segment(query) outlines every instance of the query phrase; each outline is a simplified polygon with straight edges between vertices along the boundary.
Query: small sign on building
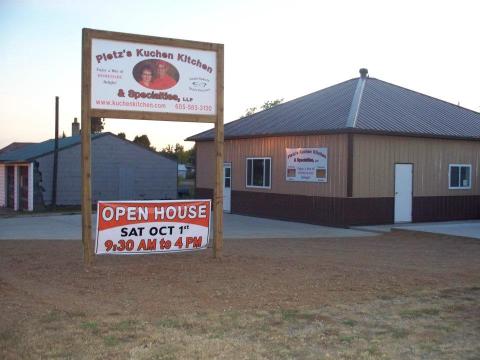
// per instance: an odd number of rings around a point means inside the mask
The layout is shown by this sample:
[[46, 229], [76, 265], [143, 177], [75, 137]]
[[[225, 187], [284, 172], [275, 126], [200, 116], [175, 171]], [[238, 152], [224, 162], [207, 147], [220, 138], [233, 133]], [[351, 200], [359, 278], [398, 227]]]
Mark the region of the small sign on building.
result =
[[325, 146], [321, 148], [286, 148], [286, 180], [289, 181], [316, 182], [327, 182], [328, 158], [328, 150]]

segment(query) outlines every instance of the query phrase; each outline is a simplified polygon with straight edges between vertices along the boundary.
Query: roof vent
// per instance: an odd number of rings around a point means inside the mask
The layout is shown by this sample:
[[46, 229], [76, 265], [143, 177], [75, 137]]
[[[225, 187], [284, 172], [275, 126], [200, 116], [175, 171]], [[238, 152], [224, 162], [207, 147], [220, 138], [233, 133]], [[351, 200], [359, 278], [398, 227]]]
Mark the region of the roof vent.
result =
[[368, 69], [365, 68], [361, 68], [359, 71], [362, 78], [366, 78], [368, 74]]

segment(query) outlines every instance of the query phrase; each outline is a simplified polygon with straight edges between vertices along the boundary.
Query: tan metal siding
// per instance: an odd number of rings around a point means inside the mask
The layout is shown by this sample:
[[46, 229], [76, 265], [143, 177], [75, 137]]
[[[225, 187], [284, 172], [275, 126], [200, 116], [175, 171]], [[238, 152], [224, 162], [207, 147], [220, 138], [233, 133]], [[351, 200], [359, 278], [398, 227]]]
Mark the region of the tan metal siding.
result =
[[[232, 191], [248, 191], [269, 192], [281, 194], [289, 194], [342, 197], [346, 196], [347, 150], [347, 136], [342, 134], [334, 135], [294, 136], [256, 138], [232, 140], [225, 141], [225, 162], [232, 162]], [[301, 147], [328, 147], [328, 183], [286, 182], [285, 178], [286, 158], [286, 148], [298, 148]], [[246, 188], [246, 157], [271, 157], [272, 174], [271, 189]], [[213, 188], [214, 165], [213, 160], [214, 153], [213, 142], [197, 142], [197, 188]]]
[[[353, 197], [394, 197], [394, 163], [413, 163], [413, 196], [448, 196], [479, 195], [479, 182], [478, 184], [480, 153], [480, 141], [470, 141], [387, 136], [369, 135], [354, 135], [353, 192]], [[448, 190], [448, 174], [449, 164], [472, 164], [472, 188], [468, 190]]]
[[214, 142], [210, 141], [206, 142], [196, 142], [196, 188], [209, 188], [213, 189], [214, 185], [215, 167], [215, 161]]

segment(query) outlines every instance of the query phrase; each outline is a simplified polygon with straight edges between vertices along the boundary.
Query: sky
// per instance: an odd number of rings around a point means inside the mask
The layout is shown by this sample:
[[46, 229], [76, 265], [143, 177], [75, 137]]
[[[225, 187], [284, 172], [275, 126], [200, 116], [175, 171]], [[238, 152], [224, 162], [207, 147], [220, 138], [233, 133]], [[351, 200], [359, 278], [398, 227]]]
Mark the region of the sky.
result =
[[[60, 96], [60, 133], [71, 134], [71, 123], [74, 117], [81, 118], [81, 28], [88, 28], [208, 42], [221, 43], [225, 45], [225, 123], [237, 119], [250, 107], [260, 107], [265, 101], [281, 98], [287, 101], [358, 76], [358, 69], [368, 67], [369, 75], [480, 112], [480, 26], [478, 1], [426, 1], [422, 0], [382, 1], [312, 1], [298, 0], [186, 1], [137, 1], [0, 0], [0, 148], [14, 141], [39, 142], [54, 137], [55, 96]], [[213, 127], [207, 124], [107, 119], [105, 129], [114, 133], [125, 132], [130, 141], [137, 135], [147, 134], [153, 146], [160, 149], [168, 144], [183, 143], [188, 149], [193, 143], [183, 141], [186, 137]]]

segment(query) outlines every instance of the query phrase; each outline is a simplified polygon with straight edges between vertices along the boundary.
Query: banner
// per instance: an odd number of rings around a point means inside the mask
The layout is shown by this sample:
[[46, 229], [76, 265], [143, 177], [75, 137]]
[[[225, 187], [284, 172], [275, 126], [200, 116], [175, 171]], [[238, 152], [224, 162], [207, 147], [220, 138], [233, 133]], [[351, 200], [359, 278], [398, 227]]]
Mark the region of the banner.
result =
[[91, 109], [161, 112], [187, 114], [216, 115], [216, 80], [217, 68], [215, 51], [211, 51], [128, 42], [93, 38], [91, 53]]
[[178, 200], [176, 201], [99, 201], [97, 211], [97, 229], [95, 249], [95, 254], [110, 254], [121, 255], [176, 252], [199, 250], [207, 248], [209, 239], [209, 230], [211, 206], [210, 200]]
[[306, 148], [286, 149], [286, 180], [289, 181], [318, 182], [327, 182], [327, 169], [328, 155], [327, 148]]

